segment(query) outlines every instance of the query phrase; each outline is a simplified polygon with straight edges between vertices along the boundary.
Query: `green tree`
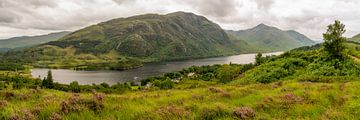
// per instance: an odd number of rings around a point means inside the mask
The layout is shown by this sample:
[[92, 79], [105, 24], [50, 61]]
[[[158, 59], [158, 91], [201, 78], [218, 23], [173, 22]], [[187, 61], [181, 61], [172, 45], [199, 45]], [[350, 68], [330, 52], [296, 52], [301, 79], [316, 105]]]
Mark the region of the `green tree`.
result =
[[257, 55], [255, 57], [255, 65], [259, 65], [263, 62], [262, 53], [257, 53]]
[[42, 87], [49, 88], [50, 89], [54, 88], [54, 86], [52, 74], [51, 70], [49, 70], [47, 74], [47, 77], [43, 79], [42, 83]]
[[229, 65], [224, 65], [215, 71], [216, 75], [216, 78], [219, 79], [220, 82], [222, 83], [226, 83], [232, 81], [238, 74], [239, 76], [239, 72], [240, 72], [238, 68], [237, 67], [233, 67]]
[[78, 93], [82, 90], [81, 89], [77, 81], [74, 81], [70, 83], [69, 88], [72, 92]]
[[324, 48], [329, 54], [331, 58], [337, 58], [341, 59], [345, 56], [342, 54], [345, 48], [344, 44], [343, 44], [346, 40], [346, 38], [342, 36], [345, 32], [345, 25], [340, 22], [341, 21], [335, 20], [335, 23], [327, 26], [327, 30], [326, 33], [323, 33], [323, 38], [325, 42], [324, 43]]

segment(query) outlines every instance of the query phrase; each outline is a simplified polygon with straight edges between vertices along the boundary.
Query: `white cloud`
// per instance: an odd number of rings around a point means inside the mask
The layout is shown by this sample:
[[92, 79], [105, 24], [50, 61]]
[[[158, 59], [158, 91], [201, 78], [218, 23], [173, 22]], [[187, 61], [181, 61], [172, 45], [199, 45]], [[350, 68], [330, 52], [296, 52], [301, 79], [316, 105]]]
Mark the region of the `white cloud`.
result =
[[36, 35], [50, 32], [68, 30], [75, 30], [89, 25], [119, 17], [125, 17], [142, 14], [151, 13], [158, 13], [163, 14], [178, 11], [182, 11], [193, 12], [197, 14], [202, 15], [217, 23], [225, 29], [230, 29], [237, 30], [250, 28], [258, 24], [263, 23], [283, 29], [293, 29], [305, 34], [313, 39], [321, 39], [321, 35], [325, 30], [327, 25], [331, 23], [337, 18], [346, 24], [347, 31], [346, 36], [351, 36], [360, 33], [360, 11], [358, 8], [360, 4], [359, 0], [195, 0], [103, 0], [0, 0], [0, 38], [4, 38], [9, 37], [25, 35]]

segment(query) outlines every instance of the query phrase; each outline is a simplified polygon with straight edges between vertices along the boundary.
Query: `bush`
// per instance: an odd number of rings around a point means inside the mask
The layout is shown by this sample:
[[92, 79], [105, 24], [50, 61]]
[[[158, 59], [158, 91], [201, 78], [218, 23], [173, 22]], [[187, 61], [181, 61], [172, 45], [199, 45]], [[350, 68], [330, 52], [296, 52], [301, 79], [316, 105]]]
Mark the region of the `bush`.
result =
[[77, 81], [74, 81], [70, 83], [69, 88], [70, 91], [77, 93], [81, 92], [80, 86], [79, 85]]
[[21, 64], [17, 63], [13, 63], [4, 62], [0, 63], [0, 70], [15, 71], [21, 70], [25, 70], [25, 67]]
[[84, 110], [88, 109], [92, 110], [96, 112], [100, 112], [104, 107], [104, 100], [105, 96], [102, 94], [93, 93], [93, 98], [91, 99], [85, 99], [80, 97], [80, 95], [76, 94], [75, 94], [67, 100], [63, 101], [60, 105], [61, 109], [59, 110], [64, 113], [79, 112], [83, 111]]
[[238, 107], [234, 110], [233, 114], [237, 117], [241, 119], [247, 119], [254, 118], [255, 116], [255, 112], [252, 108], [248, 107]]
[[201, 113], [200, 114], [200, 118], [198, 119], [205, 120], [211, 120], [222, 117], [227, 116], [230, 114], [229, 111], [228, 111], [222, 107], [218, 106], [214, 108], [206, 108], [202, 109]]
[[272, 82], [277, 81], [286, 77], [292, 75], [297, 71], [301, 70], [302, 69], [308, 64], [305, 60], [294, 58], [283, 58], [276, 61], [265, 63], [252, 70], [248, 71], [243, 78], [240, 78], [243, 80], [248, 82], [251, 81], [263, 83], [268, 83]]
[[154, 86], [159, 87], [161, 89], [170, 89], [174, 87], [174, 84], [169, 78], [163, 81], [157, 80], [154, 82]]

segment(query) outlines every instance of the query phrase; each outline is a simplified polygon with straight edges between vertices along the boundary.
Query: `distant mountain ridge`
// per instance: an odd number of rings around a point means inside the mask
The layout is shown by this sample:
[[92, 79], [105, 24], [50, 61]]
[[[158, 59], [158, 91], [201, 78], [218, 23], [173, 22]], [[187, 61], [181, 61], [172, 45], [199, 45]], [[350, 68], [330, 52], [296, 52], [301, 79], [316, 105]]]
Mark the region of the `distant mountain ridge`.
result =
[[358, 34], [356, 35], [351, 38], [349, 38], [349, 41], [360, 42], [360, 34]]
[[299, 47], [304, 46], [312, 45], [316, 43], [304, 35], [293, 30], [289, 30], [287, 31], [281, 30], [275, 27], [264, 25], [266, 24], [260, 24], [256, 26], [256, 27], [245, 30], [233, 31], [227, 31], [228, 33], [233, 35], [239, 38], [256, 47], [261, 50], [268, 51], [281, 51], [288, 50]]
[[143, 62], [149, 62], [198, 58], [230, 55], [253, 52], [259, 52], [280, 51], [287, 50], [305, 45], [310, 44], [307, 37], [294, 31], [283, 31], [279, 29], [261, 24], [254, 28], [248, 30], [236, 31], [225, 31], [217, 24], [204, 17], [192, 13], [182, 12], [176, 12], [163, 15], [155, 14], [149, 14], [134, 16], [126, 18], [120, 18], [114, 19], [89, 26], [66, 35], [58, 40], [52, 41], [20, 51], [12, 51], [4, 55], [6, 59], [19, 60], [27, 62], [30, 60], [35, 67], [43, 67], [91, 70], [96, 69], [107, 69], [120, 70], [141, 67]]
[[16, 37], [5, 39], [0, 39], [0, 48], [4, 50], [7, 50], [15, 48], [20, 48], [33, 46], [45, 43], [52, 41], [55, 41], [70, 33], [71, 32], [65, 31], [61, 32], [51, 33], [45, 35], [31, 36], [26, 36]]
[[[24, 61], [32, 61], [34, 66], [39, 67], [65, 68], [74, 69], [114, 69], [119, 70], [135, 68], [141, 66], [143, 62], [148, 62], [172, 60], [198, 58], [220, 56], [238, 54], [242, 52], [249, 52], [251, 48], [243, 40], [230, 38], [228, 35], [220, 26], [204, 17], [192, 13], [180, 12], [177, 12], [164, 15], [154, 14], [141, 15], [125, 18], [119, 18], [86, 27], [71, 33], [55, 41], [51, 41], [25, 50], [23, 52], [19, 51], [16, 56], [29, 59]], [[16, 53], [8, 53], [9, 56]]]

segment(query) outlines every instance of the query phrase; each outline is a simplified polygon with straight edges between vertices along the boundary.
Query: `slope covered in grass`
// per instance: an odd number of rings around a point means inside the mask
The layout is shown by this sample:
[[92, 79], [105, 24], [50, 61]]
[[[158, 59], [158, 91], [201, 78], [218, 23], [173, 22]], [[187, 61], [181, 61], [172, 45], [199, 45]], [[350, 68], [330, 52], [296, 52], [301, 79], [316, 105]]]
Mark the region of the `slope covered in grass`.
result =
[[358, 34], [349, 39], [350, 41], [359, 42], [360, 42], [360, 34]]
[[256, 47], [257, 50], [268, 51], [277, 51], [290, 50], [299, 47], [303, 46], [307, 46], [315, 44], [315, 42], [311, 40], [307, 37], [304, 35], [293, 30], [285, 31], [279, 29], [275, 27], [268, 26], [264, 24], [259, 24], [259, 25], [253, 28], [245, 30], [233, 31], [227, 31], [228, 33], [229, 34], [241, 39], [255, 47]]
[[[202, 16], [196, 15], [192, 13], [180, 12], [165, 14], [167, 15], [151, 14], [139, 15], [126, 18], [119, 18], [103, 22], [83, 28], [67, 35], [56, 41], [52, 41], [41, 45], [20, 51], [10, 51], [1, 58], [11, 61], [21, 61], [27, 64], [37, 67], [76, 69], [85, 69], [89, 70], [98, 69], [111, 69], [120, 70], [140, 67], [145, 62], [153, 62], [171, 60], [180, 60], [185, 59], [209, 57], [230, 55], [256, 51], [244, 41], [240, 39], [231, 39], [219, 25]], [[105, 55], [111, 53], [117, 56], [110, 59], [102, 57]], [[71, 54], [66, 53], [70, 48]]]
[[0, 49], [2, 49], [9, 48], [7, 49], [20, 48], [29, 47], [33, 46], [38, 45], [52, 41], [55, 41], [61, 38], [70, 33], [70, 32], [65, 31], [63, 32], [51, 33], [46, 35], [32, 36], [27, 36], [17, 37], [6, 39], [1, 39], [0, 42]]
[[[53, 89], [40, 88], [42, 82], [23, 76], [17, 76], [17, 73], [8, 73], [4, 72], [0, 74], [0, 87], [0, 113], [1, 119], [25, 118], [42, 119], [164, 119], [285, 119], [359, 119], [360, 108], [358, 96], [360, 85], [358, 62], [351, 57], [345, 59], [339, 62], [335, 59], [324, 59], [326, 55], [321, 48], [321, 45], [299, 48], [285, 53], [279, 56], [257, 58], [256, 64], [240, 65], [233, 64], [227, 65], [219, 65], [196, 67], [191, 67], [177, 72], [165, 74], [161, 76], [146, 79], [141, 82], [142, 86], [135, 87], [128, 84], [119, 84], [111, 86], [106, 84], [96, 85], [80, 86], [74, 82], [69, 85], [54, 84]], [[347, 54], [360, 52], [353, 48], [360, 45], [347, 42]]]
[[[360, 85], [359, 78], [352, 78], [347, 80], [337, 79], [338, 82], [304, 82], [294, 81], [278, 82], [270, 84], [232, 85], [214, 85], [208, 82], [194, 81], [189, 80], [183, 81], [177, 85], [178, 89], [129, 92], [121, 95], [117, 94], [86, 93], [76, 94], [53, 90], [39, 89], [1, 90], [0, 113], [2, 119], [20, 118], [43, 119], [104, 119], [241, 119], [281, 119], [285, 118], [292, 119], [354, 119], [358, 118], [360, 105], [358, 96]], [[202, 86], [194, 88], [186, 85], [195, 85], [202, 84]]]

